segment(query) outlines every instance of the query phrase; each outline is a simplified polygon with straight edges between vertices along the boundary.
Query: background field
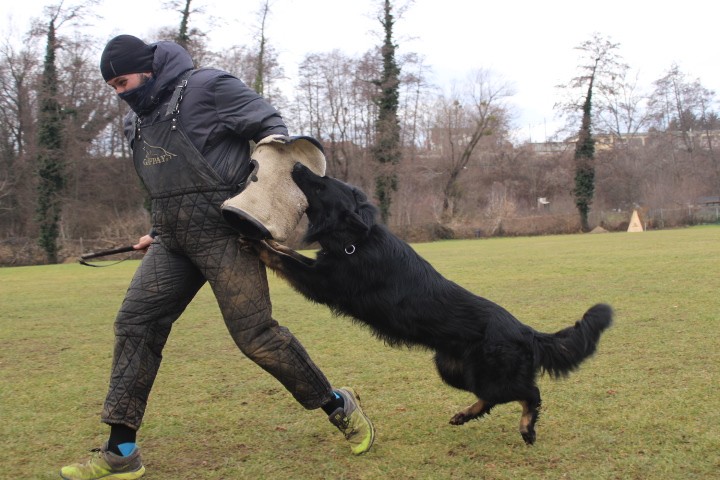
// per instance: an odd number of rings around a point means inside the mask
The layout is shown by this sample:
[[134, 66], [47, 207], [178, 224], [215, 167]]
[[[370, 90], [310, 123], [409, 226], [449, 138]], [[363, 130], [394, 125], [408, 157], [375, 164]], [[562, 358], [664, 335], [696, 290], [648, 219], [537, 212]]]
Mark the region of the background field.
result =
[[[593, 302], [609, 302], [616, 308], [616, 325], [603, 336], [598, 354], [566, 381], [541, 380], [544, 406], [535, 447], [525, 447], [518, 433], [519, 405], [498, 406], [488, 418], [459, 427], [448, 426], [449, 417], [472, 401], [470, 395], [444, 386], [434, 372], [429, 351], [389, 348], [348, 319], [332, 317], [325, 308], [309, 304], [271, 274], [275, 316], [298, 336], [334, 384], [355, 386], [377, 427], [376, 447], [363, 457], [352, 457], [343, 439], [319, 411], [305, 412], [278, 383], [241, 355], [227, 334], [210, 291], [204, 288], [174, 328], [140, 435], [149, 480], [290, 478], [297, 479], [471, 479], [661, 479], [720, 478], [719, 320], [720, 226], [661, 231], [438, 242], [413, 246], [449, 278], [501, 304], [538, 330], [554, 331], [573, 323]], [[0, 269], [0, 479], [55, 479], [61, 465], [86, 458], [86, 451], [104, 442], [108, 430], [97, 420], [107, 386], [111, 355], [113, 319], [137, 262], [132, 260], [109, 268], [94, 269], [74, 264]]]

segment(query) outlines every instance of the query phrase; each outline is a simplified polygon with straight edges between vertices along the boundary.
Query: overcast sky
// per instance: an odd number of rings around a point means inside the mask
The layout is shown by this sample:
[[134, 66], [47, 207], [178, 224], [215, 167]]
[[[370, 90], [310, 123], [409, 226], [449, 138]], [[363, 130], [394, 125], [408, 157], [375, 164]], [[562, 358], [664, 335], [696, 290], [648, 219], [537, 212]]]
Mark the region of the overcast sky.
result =
[[[620, 44], [618, 52], [639, 76], [641, 85], [647, 89], [675, 63], [692, 79], [698, 78], [706, 88], [720, 93], [720, 42], [718, 38], [720, 6], [711, 0], [685, 0], [678, 2], [655, 2], [640, 0], [604, 0], [600, 2], [579, 2], [575, 0], [417, 0], [396, 23], [396, 41], [400, 45], [399, 54], [411, 52], [421, 54], [433, 71], [432, 82], [449, 91], [452, 81], [464, 82], [469, 73], [480, 68], [488, 69], [514, 86], [516, 94], [511, 98], [517, 112], [518, 137], [541, 141], [554, 130], [556, 123], [552, 107], [557, 99], [556, 85], [567, 81], [575, 75], [578, 53], [574, 48], [597, 32]], [[381, 27], [376, 19], [377, 0], [272, 0], [266, 35], [278, 52], [286, 74], [292, 75], [305, 54], [338, 50], [350, 55], [360, 55], [379, 43]], [[87, 33], [99, 38], [98, 55], [105, 41], [116, 34], [129, 33], [151, 41], [150, 34], [159, 27], [178, 25], [179, 16], [162, 8], [163, 0], [106, 0], [96, 10], [103, 18], [96, 18]], [[193, 6], [203, 7], [206, 14], [194, 16], [195, 26], [205, 28], [209, 16], [216, 17], [216, 25], [209, 34], [212, 48], [218, 50], [225, 46], [250, 44], [261, 0], [193, 0]], [[44, 0], [3, 1], [0, 31], [3, 40], [12, 35], [19, 36], [27, 30], [29, 18], [41, 16], [44, 5], [55, 3]], [[65, 4], [77, 4], [71, 0], [65, 0]]]

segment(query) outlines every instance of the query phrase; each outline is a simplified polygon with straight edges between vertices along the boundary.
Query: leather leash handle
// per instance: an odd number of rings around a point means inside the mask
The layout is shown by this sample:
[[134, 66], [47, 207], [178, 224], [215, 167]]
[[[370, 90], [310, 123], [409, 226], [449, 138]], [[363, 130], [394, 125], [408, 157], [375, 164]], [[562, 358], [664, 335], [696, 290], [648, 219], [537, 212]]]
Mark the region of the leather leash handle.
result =
[[86, 260], [111, 255], [121, 253], [125, 253], [135, 251], [132, 245], [128, 245], [130, 246], [126, 246], [113, 249], [106, 250], [98, 252], [94, 252], [88, 253], [81, 255], [80, 260]]

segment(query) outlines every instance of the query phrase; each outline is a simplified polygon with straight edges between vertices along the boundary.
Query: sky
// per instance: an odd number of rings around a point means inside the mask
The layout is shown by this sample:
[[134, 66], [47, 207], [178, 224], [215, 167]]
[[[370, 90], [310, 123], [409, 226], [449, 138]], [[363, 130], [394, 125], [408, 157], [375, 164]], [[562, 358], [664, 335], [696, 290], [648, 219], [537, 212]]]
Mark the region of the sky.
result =
[[[572, 0], [415, 0], [396, 23], [395, 32], [398, 54], [418, 53], [432, 70], [430, 81], [448, 93], [453, 85], [465, 82], [472, 72], [483, 68], [514, 87], [515, 94], [511, 99], [516, 115], [516, 135], [519, 140], [543, 141], [560, 125], [552, 106], [559, 100], [558, 84], [565, 83], [576, 75], [579, 52], [574, 48], [597, 33], [620, 45], [617, 52], [638, 76], [640, 85], [647, 90], [675, 64], [691, 79], [699, 79], [704, 87], [720, 93], [720, 43], [717, 36], [720, 6], [708, 0], [686, 0], [670, 3], [641, 0], [604, 0], [600, 2], [580, 2]], [[277, 51], [286, 74], [291, 76], [306, 54], [339, 50], [350, 56], [361, 55], [381, 42], [381, 26], [377, 19], [377, 0], [271, 0], [271, 13], [266, 25], [266, 36]], [[163, 0], [103, 0], [85, 31], [99, 40], [98, 59], [104, 42], [116, 34], [129, 33], [153, 42], [151, 35], [158, 27], [178, 25], [179, 15], [162, 8]], [[252, 44], [261, 0], [193, 0], [192, 7], [203, 7], [204, 13], [191, 18], [200, 29], [208, 26], [208, 17], [214, 17], [209, 39], [212, 48], [219, 51], [225, 46]], [[41, 16], [45, 5], [56, 3], [45, 0], [23, 0], [4, 3], [0, 17], [0, 40], [21, 37], [28, 27], [30, 18]], [[72, 0], [64, 0], [66, 5], [78, 4]]]

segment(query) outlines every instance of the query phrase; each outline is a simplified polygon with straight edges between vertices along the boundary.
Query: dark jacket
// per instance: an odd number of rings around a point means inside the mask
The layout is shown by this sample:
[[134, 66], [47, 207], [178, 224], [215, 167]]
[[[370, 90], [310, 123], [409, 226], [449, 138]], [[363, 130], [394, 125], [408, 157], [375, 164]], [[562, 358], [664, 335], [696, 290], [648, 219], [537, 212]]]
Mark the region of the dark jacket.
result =
[[[244, 180], [249, 172], [250, 139], [256, 142], [269, 135], [276, 134], [288, 135], [287, 129], [279, 113], [263, 98], [231, 74], [217, 69], [204, 68], [195, 71], [189, 80], [180, 107], [180, 121], [181, 127], [192, 143], [227, 184], [238, 184]], [[164, 115], [179, 76], [195, 66], [188, 52], [178, 44], [171, 42], [159, 42], [151, 45], [155, 48], [153, 71], [155, 82], [149, 94], [158, 99], [154, 109], [142, 117], [143, 124], [151, 124]], [[132, 111], [125, 119], [125, 134], [133, 146], [135, 115]]]

